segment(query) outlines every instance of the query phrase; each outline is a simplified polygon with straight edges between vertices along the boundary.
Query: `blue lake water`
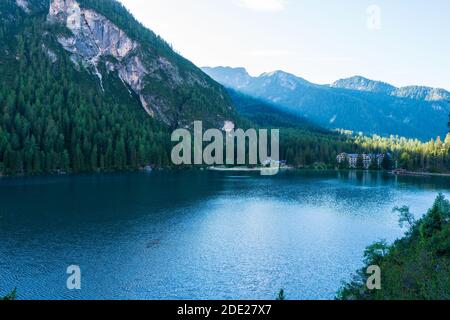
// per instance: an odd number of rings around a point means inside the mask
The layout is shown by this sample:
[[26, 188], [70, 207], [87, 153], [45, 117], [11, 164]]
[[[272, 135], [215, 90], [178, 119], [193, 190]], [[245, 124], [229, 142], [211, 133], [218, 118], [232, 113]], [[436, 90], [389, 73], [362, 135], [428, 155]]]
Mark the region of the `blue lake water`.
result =
[[[362, 266], [363, 248], [382, 238], [392, 242], [403, 234], [392, 211], [394, 206], [409, 205], [417, 217], [426, 212], [439, 192], [450, 195], [450, 179], [432, 178], [396, 177], [373, 173], [339, 172], [291, 172], [272, 177], [229, 175], [223, 172], [177, 172], [131, 173], [100, 175], [0, 179], [0, 295], [17, 288], [20, 299], [274, 299], [280, 288], [284, 288], [288, 299], [333, 299], [342, 281], [349, 280], [352, 273]], [[81, 290], [71, 291], [66, 288], [68, 265], [78, 265], [81, 269]]]

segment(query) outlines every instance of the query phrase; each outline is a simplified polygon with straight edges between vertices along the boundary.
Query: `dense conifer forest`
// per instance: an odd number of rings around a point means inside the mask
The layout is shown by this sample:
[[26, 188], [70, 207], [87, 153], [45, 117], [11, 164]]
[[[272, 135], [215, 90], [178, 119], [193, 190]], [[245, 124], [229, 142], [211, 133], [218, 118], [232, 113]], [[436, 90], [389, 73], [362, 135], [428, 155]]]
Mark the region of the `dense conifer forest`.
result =
[[[76, 68], [68, 55], [52, 35], [68, 31], [63, 27], [46, 23], [45, 10], [29, 14], [25, 13], [11, 0], [5, 0], [0, 6], [0, 175], [35, 174], [63, 172], [86, 172], [102, 170], [133, 170], [148, 165], [159, 167], [170, 166], [171, 141], [170, 134], [173, 128], [149, 117], [142, 107], [138, 97], [133, 95], [118, 77], [103, 70], [103, 87], [99, 85], [98, 77], [85, 70]], [[291, 166], [306, 168], [310, 167], [337, 168], [336, 156], [341, 153], [389, 153], [392, 159], [391, 165], [411, 170], [447, 172], [449, 167], [450, 137], [424, 143], [420, 141], [395, 137], [384, 138], [376, 136], [370, 137], [344, 132], [332, 132], [322, 129], [300, 117], [283, 112], [266, 103], [236, 92], [228, 92], [238, 112], [234, 119], [237, 126], [279, 128], [281, 132], [281, 158], [286, 160]], [[111, 19], [156, 54], [163, 53], [187, 69], [194, 70], [195, 66], [172, 51], [170, 45], [134, 20], [122, 5], [114, 1], [98, 1], [82, 0], [81, 4], [92, 7]], [[205, 110], [201, 112], [207, 119], [209, 112]], [[201, 105], [208, 110], [210, 102]], [[179, 92], [182, 97], [187, 92]], [[175, 97], [172, 104], [177, 105]]]

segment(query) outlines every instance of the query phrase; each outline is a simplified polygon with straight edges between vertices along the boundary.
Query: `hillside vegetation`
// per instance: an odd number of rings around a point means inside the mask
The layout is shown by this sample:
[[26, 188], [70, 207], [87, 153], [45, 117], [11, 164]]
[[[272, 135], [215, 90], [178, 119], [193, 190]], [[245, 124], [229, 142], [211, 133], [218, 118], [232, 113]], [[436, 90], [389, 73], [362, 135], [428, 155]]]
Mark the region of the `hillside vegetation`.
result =
[[[359, 271], [352, 281], [344, 286], [338, 294], [338, 299], [349, 300], [450, 300], [450, 202], [441, 194], [437, 198], [433, 206], [422, 219], [415, 221], [412, 215], [407, 207], [397, 208], [395, 211], [400, 213], [400, 222], [402, 226], [407, 224], [410, 228], [405, 237], [390, 245], [383, 241], [368, 247], [365, 253], [365, 267]], [[381, 290], [368, 290], [366, 284], [368, 277], [366, 273], [367, 268], [375, 264], [381, 268]]]
[[[54, 172], [58, 170], [89, 171], [100, 169], [115, 169], [134, 168], [151, 163], [158, 165], [168, 165], [167, 143], [170, 139], [168, 129], [147, 115], [136, 97], [130, 98], [129, 93], [120, 81], [112, 77], [104, 81], [106, 92], [114, 92], [114, 95], [103, 94], [95, 78], [83, 70], [77, 72], [68, 56], [64, 54], [49, 34], [56, 31], [45, 22], [45, 16], [39, 15], [28, 17], [18, 9], [9, 12], [1, 10], [2, 21], [13, 14], [15, 23], [2, 23], [2, 37], [0, 42], [5, 53], [0, 59], [0, 173], [6, 174]], [[51, 61], [43, 47], [43, 42], [58, 54], [58, 61]]]
[[359, 77], [339, 81], [331, 86], [315, 84], [295, 75], [281, 71], [266, 73], [256, 77], [251, 76], [242, 68], [215, 67], [202, 69], [214, 79], [225, 86], [268, 101], [274, 104], [280, 109], [295, 115], [305, 117], [323, 127], [331, 129], [345, 129], [363, 133], [367, 135], [377, 134], [384, 136], [396, 135], [428, 141], [439, 136], [443, 138], [447, 131], [447, 121], [450, 110], [450, 93], [440, 89], [420, 87], [395, 88], [385, 83], [374, 81]]
[[164, 70], [155, 72], [158, 82], [151, 77], [144, 78], [148, 85], [140, 94], [146, 97], [159, 96], [167, 108], [160, 110], [165, 119], [175, 121], [167, 123], [156, 117], [150, 117], [143, 107], [139, 95], [132, 91], [115, 72], [108, 72], [106, 65], [111, 57], [102, 57], [97, 67], [102, 76], [92, 72], [92, 66], [75, 65], [73, 56], [62, 47], [55, 35], [66, 35], [72, 33], [63, 24], [48, 23], [49, 1], [29, 0], [30, 13], [18, 7], [15, 0], [0, 1], [0, 175], [26, 175], [63, 172], [71, 173], [116, 170], [134, 170], [147, 165], [158, 167], [170, 166], [171, 132], [176, 124], [186, 124], [194, 119], [204, 121], [207, 125], [230, 117], [238, 127], [280, 128], [280, 157], [293, 166], [303, 168], [318, 167], [336, 168], [336, 156], [340, 153], [389, 152], [399, 165], [411, 170], [428, 170], [447, 173], [450, 163], [450, 139], [436, 140], [426, 143], [416, 140], [393, 137], [389, 138], [357, 136], [323, 129], [308, 119], [279, 108], [276, 104], [253, 98], [234, 90], [227, 90], [210, 78], [194, 65], [173, 51], [165, 41], [143, 26], [116, 0], [79, 0], [80, 4], [99, 12], [125, 31], [133, 40], [139, 42], [143, 61], [154, 62], [157, 57], [163, 57], [179, 70], [181, 78], [193, 76], [205, 85], [171, 87], [174, 81], [164, 77]]

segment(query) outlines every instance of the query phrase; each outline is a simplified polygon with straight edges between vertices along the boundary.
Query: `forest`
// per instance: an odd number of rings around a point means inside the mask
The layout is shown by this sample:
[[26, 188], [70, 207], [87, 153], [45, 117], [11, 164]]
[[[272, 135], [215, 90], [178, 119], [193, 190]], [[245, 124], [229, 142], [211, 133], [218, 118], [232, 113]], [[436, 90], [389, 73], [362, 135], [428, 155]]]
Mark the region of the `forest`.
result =
[[[131, 94], [117, 76], [104, 72], [104, 91], [97, 78], [85, 70], [77, 70], [70, 58], [51, 35], [62, 31], [60, 27], [47, 24], [42, 13], [28, 18], [11, 0], [0, 3], [0, 47], [2, 51], [0, 58], [0, 175], [29, 175], [53, 173], [71, 173], [122, 170], [135, 170], [149, 165], [153, 167], [171, 167], [170, 155], [173, 145], [170, 138], [172, 128], [148, 116], [142, 107], [138, 97]], [[388, 153], [392, 162], [384, 168], [399, 167], [413, 171], [450, 172], [450, 136], [426, 142], [398, 137], [365, 136], [345, 131], [333, 132], [321, 128], [301, 118], [281, 111], [275, 107], [235, 92], [229, 92], [230, 100], [234, 102], [238, 113], [234, 119], [238, 127], [271, 128], [280, 129], [280, 157], [293, 167], [304, 168], [337, 168], [336, 156], [341, 153]], [[190, 69], [196, 68], [186, 60], [172, 52], [170, 46], [144, 27], [133, 29], [127, 22], [136, 25], [136, 21], [128, 17], [122, 17], [123, 7], [116, 2], [83, 0], [83, 3], [109, 15], [134, 38], [144, 41], [146, 46], [156, 48], [155, 54], [163, 52]]]
[[[168, 152], [170, 140], [169, 129], [146, 114], [136, 97], [130, 98], [128, 91], [118, 79], [107, 79], [106, 91], [113, 94], [104, 94], [95, 78], [86, 72], [80, 72], [75, 69], [68, 56], [58, 51], [59, 47], [49, 39], [48, 44], [58, 55], [54, 61], [48, 57], [49, 52], [42, 42], [42, 35], [52, 31], [41, 17], [17, 21], [25, 30], [13, 38], [7, 35], [14, 34], [12, 30], [4, 30], [0, 42], [6, 53], [0, 60], [0, 164], [0, 174], [6, 175], [52, 173], [59, 172], [81, 172], [101, 170], [121, 170], [143, 166], [151, 163], [156, 166], [165, 166], [169, 164]], [[11, 22], [7, 27], [14, 29], [15, 25]]]

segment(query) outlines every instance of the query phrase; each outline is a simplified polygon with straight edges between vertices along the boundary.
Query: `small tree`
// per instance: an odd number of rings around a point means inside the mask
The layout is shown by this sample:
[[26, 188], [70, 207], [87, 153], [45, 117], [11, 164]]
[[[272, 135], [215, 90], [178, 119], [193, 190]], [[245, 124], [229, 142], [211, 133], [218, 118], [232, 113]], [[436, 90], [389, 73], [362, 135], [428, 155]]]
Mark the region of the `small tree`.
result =
[[338, 161], [338, 169], [343, 170], [349, 169], [349, 161], [348, 157], [344, 157], [339, 163]]
[[286, 300], [284, 289], [280, 289], [280, 291], [276, 300], [281, 301], [282, 301]]
[[409, 228], [413, 227], [416, 221], [415, 220], [414, 215], [410, 212], [410, 208], [408, 206], [405, 206], [401, 207], [397, 207], [393, 209], [393, 212], [399, 214], [399, 225], [402, 229], [406, 226]]
[[364, 262], [368, 265], [374, 264], [376, 265], [380, 263], [383, 257], [384, 257], [388, 254], [389, 250], [389, 246], [386, 240], [382, 240], [380, 241], [375, 243], [366, 248], [365, 252], [364, 253]]
[[425, 218], [421, 222], [419, 229], [422, 239], [429, 238], [433, 236], [435, 232], [441, 231], [444, 224], [448, 222], [450, 217], [450, 201], [446, 200], [442, 192], [437, 198], [433, 206], [429, 211]]
[[0, 298], [0, 300], [6, 301], [10, 301], [18, 299], [17, 298], [17, 290], [15, 289], [10, 293], [5, 296], [6, 297]]

